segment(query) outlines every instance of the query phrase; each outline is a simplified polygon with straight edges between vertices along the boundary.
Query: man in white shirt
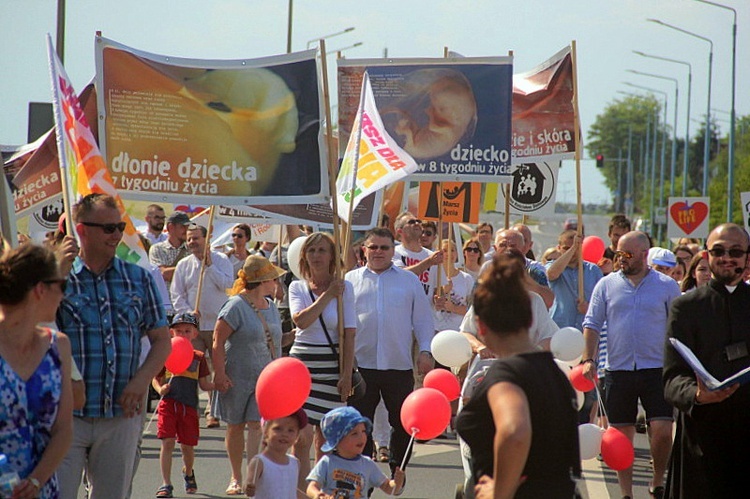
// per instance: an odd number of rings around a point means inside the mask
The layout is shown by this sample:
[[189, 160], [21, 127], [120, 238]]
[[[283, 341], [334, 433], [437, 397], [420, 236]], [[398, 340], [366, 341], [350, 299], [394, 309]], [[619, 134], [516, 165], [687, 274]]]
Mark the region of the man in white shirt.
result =
[[141, 232], [143, 236], [147, 238], [151, 245], [167, 240], [168, 234], [164, 232], [166, 217], [164, 209], [160, 206], [156, 204], [152, 204], [147, 207], [147, 213], [145, 219], [147, 225], [146, 229]]
[[[390, 423], [393, 429], [389, 447], [391, 451], [390, 464], [391, 470], [400, 465], [406, 453], [410, 437], [403, 428], [400, 421], [401, 406], [406, 397], [412, 392], [414, 384], [412, 352], [412, 341], [416, 340], [419, 350], [417, 367], [420, 374], [427, 374], [435, 365], [430, 351], [430, 344], [434, 334], [434, 325], [429, 301], [417, 276], [393, 265], [394, 237], [388, 229], [380, 227], [367, 232], [363, 246], [367, 265], [349, 272], [345, 278], [353, 285], [358, 322], [355, 349], [360, 371], [367, 385], [365, 396], [349, 404], [360, 410], [363, 416], [372, 419], [377, 405], [382, 397], [388, 411]], [[369, 436], [363, 455], [372, 455], [373, 447], [372, 440]]]

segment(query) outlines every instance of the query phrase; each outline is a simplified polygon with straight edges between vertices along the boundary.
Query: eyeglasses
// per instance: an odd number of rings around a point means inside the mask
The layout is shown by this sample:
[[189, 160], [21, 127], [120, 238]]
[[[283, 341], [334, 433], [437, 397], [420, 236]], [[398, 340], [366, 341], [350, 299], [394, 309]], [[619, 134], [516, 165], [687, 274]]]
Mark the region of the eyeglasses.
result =
[[373, 244], [365, 246], [368, 250], [373, 251], [379, 250], [383, 251], [387, 251], [391, 249], [393, 247], [390, 245], [378, 245]]
[[113, 234], [117, 230], [121, 233], [123, 233], [126, 227], [126, 222], [113, 223], [109, 223], [101, 224], [103, 223], [85, 222], [81, 222], [83, 226], [96, 227], [100, 227], [105, 234]]
[[406, 222], [409, 225], [422, 224], [422, 221], [419, 219], [413, 218], [415, 219], [411, 219]]
[[630, 252], [626, 251], [619, 250], [615, 252], [615, 258], [619, 258], [632, 259], [634, 256], [634, 254]]
[[431, 237], [435, 234], [433, 232], [429, 231], [424, 231], [423, 230], [422, 235], [427, 237]]
[[706, 250], [710, 255], [716, 258], [720, 258], [727, 254], [732, 258], [739, 258], [749, 253], [748, 251], [737, 248], [726, 250], [723, 248], [719, 247]]
[[65, 293], [67, 286], [67, 279], [50, 279], [48, 280], [42, 280], [41, 282], [45, 284], [51, 285], [56, 283], [59, 284], [61, 292]]
[[234, 233], [230, 235], [232, 236], [230, 237], [235, 238], [244, 238], [245, 236], [244, 234], [240, 233]]
[[474, 253], [480, 253], [481, 251], [479, 248], [475, 247], [468, 247], [464, 249], [466, 251]]

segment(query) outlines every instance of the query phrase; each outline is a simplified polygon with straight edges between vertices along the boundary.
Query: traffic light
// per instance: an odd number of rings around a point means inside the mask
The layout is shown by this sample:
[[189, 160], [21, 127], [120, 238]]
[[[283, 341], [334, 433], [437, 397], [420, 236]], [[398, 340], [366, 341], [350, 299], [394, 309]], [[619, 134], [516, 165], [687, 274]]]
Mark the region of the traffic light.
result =
[[598, 154], [597, 156], [596, 154], [596, 167], [599, 168], [603, 168], [604, 164], [604, 157], [602, 154]]

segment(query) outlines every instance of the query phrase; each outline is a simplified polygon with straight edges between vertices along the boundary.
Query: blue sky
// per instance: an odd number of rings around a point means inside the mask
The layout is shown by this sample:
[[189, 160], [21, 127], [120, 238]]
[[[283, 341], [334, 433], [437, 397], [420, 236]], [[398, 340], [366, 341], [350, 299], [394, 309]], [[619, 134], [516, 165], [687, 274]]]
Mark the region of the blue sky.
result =
[[[376, 2], [333, 0], [295, 0], [293, 12], [293, 50], [304, 50], [308, 41], [354, 26], [356, 30], [327, 40], [329, 51], [359, 43], [363, 45], [343, 52], [348, 58], [381, 58], [386, 47], [390, 57], [442, 57], [443, 46], [468, 56], [514, 55], [514, 72], [525, 72], [554, 54], [572, 40], [577, 41], [579, 104], [584, 134], [607, 104], [625, 97], [616, 91], [636, 91], [621, 82], [626, 81], [668, 92], [669, 106], [673, 111], [674, 83], [627, 73], [631, 69], [678, 78], [680, 87], [678, 134], [684, 137], [687, 88], [687, 67], [641, 57], [631, 50], [691, 62], [693, 77], [691, 119], [705, 115], [709, 43], [645, 21], [653, 17], [714, 40], [712, 107], [722, 111], [730, 111], [731, 42], [732, 12], [689, 0], [472, 0], [383, 0]], [[105, 37], [148, 52], [191, 58], [236, 59], [271, 55], [286, 52], [288, 0], [184, 0], [169, 2], [162, 0], [67, 0], [65, 67], [77, 90], [95, 75], [93, 36], [98, 29]], [[0, 0], [0, 59], [3, 68], [0, 83], [0, 144], [22, 144], [26, 138], [28, 101], [50, 101], [45, 34], [55, 34], [56, 0]], [[750, 63], [750, 3], [745, 0], [723, 0], [738, 11], [736, 112], [740, 115], [750, 114]], [[728, 115], [718, 112], [719, 126], [728, 131]], [[594, 203], [603, 195], [599, 187], [590, 194]], [[691, 131], [699, 126], [691, 121]], [[328, 60], [332, 70], [336, 61]]]

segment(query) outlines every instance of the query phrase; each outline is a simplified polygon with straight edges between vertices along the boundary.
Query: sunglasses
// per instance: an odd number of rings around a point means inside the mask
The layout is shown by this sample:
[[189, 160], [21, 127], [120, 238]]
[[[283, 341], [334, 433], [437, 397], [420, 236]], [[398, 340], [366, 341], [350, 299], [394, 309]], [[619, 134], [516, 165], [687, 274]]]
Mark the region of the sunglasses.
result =
[[433, 232], [429, 231], [424, 231], [423, 230], [422, 235], [427, 237], [431, 237], [435, 234]]
[[67, 279], [50, 279], [48, 280], [42, 280], [41, 282], [45, 284], [51, 285], [52, 284], [59, 284], [61, 292], [65, 293], [67, 286]]
[[615, 252], [615, 258], [619, 258], [632, 259], [634, 256], [634, 254], [630, 252], [626, 251], [619, 250]]
[[245, 237], [244, 234], [238, 233], [234, 233], [230, 235], [232, 236], [230, 237], [235, 238], [243, 238]]
[[387, 251], [391, 249], [393, 247], [390, 245], [380, 245], [370, 244], [372, 245], [367, 245], [366, 248], [371, 251], [381, 250], [382, 251]]
[[100, 227], [105, 234], [113, 234], [116, 230], [123, 234], [126, 227], [126, 222], [113, 223], [109, 223], [101, 224], [103, 223], [85, 222], [81, 222], [83, 226], [96, 227]]
[[466, 251], [474, 253], [479, 253], [482, 251], [478, 248], [474, 247], [468, 247], [464, 249]]
[[720, 248], [713, 248], [707, 250], [710, 255], [716, 258], [720, 258], [727, 254], [732, 258], [739, 258], [746, 255], [749, 251], [737, 248], [733, 248], [728, 250], [718, 247]]
[[409, 225], [422, 224], [422, 221], [419, 219], [414, 218], [416, 219], [411, 219], [406, 222]]

